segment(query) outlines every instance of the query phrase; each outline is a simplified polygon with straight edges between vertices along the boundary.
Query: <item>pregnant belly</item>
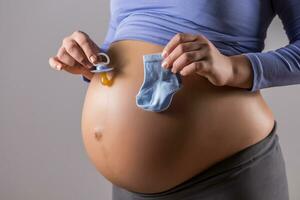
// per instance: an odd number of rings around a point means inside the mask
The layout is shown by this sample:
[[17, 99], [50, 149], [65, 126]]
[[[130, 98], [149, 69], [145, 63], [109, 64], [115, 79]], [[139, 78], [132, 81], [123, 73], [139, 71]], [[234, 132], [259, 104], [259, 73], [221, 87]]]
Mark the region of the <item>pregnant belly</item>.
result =
[[82, 113], [82, 134], [85, 148], [88, 156], [97, 169], [105, 178], [113, 183], [132, 191], [148, 193], [159, 192], [169, 189], [198, 173], [217, 162], [264, 138], [272, 128], [274, 118], [271, 111], [265, 103], [259, 92], [251, 93], [242, 89], [227, 87], [217, 87], [210, 84], [206, 79], [196, 75], [183, 78], [183, 88], [174, 95], [171, 106], [165, 112], [159, 113], [145, 111], [135, 105], [135, 97], [143, 81], [143, 66], [142, 55], [161, 52], [164, 47], [141, 41], [122, 40], [112, 43], [108, 52], [111, 59], [110, 66], [116, 68], [111, 86], [105, 86], [101, 84], [99, 75], [94, 75], [88, 87]]

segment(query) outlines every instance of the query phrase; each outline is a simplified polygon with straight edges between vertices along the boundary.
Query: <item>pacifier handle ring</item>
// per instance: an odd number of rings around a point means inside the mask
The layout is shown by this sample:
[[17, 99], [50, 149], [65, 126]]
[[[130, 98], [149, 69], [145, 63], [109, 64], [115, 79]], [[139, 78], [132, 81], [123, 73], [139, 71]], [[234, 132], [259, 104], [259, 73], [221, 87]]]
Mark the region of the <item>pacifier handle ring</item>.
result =
[[110, 63], [110, 59], [108, 55], [105, 53], [101, 52], [96, 54], [99, 56], [102, 55], [106, 58], [106, 62], [102, 62], [98, 64], [104, 65], [108, 65]]

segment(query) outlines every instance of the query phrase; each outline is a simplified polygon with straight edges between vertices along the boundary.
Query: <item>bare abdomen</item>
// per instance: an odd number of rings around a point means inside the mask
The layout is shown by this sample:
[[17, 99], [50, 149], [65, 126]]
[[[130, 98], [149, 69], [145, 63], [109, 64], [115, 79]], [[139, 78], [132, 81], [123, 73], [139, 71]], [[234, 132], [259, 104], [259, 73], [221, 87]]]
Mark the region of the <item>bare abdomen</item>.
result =
[[87, 91], [82, 114], [82, 132], [84, 144], [88, 155], [97, 170], [111, 182], [129, 190], [148, 193], [159, 192], [171, 188], [205, 169], [220, 160], [264, 138], [272, 128], [274, 119], [272, 114], [259, 92], [253, 93], [238, 88], [213, 86], [205, 78], [195, 75], [183, 78], [183, 88], [176, 93], [168, 110], [161, 113], [145, 111], [135, 105], [135, 97], [143, 81], [143, 68], [142, 55], [161, 52], [163, 47], [145, 42], [125, 40], [113, 43], [108, 52], [112, 61], [111, 66], [116, 68], [113, 85], [108, 87], [101, 85], [98, 75], [94, 75]]

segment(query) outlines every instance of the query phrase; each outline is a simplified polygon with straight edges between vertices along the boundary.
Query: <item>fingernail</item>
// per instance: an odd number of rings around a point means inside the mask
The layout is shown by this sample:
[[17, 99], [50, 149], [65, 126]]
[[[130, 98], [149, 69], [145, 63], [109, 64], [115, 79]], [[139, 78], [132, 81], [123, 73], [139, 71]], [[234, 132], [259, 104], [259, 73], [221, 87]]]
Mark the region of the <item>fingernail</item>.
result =
[[61, 70], [62, 66], [59, 64], [58, 64], [55, 69], [57, 70]]
[[91, 62], [95, 64], [97, 60], [97, 57], [95, 55], [91, 55], [93, 56], [89, 56], [91, 57], [89, 58]]
[[166, 58], [167, 54], [168, 53], [164, 50], [162, 53], [162, 57]]
[[166, 68], [167, 67], [167, 63], [168, 62], [164, 61], [163, 60], [162, 67]]

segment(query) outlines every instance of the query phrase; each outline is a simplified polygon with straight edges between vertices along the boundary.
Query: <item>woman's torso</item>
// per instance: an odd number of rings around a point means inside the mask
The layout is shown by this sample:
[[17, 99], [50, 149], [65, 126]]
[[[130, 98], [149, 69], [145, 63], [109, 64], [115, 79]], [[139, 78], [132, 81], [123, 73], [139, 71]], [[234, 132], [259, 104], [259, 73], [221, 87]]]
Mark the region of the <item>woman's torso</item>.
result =
[[143, 81], [143, 64], [142, 55], [161, 52], [164, 47], [159, 45], [137, 40], [125, 40], [112, 43], [108, 51], [111, 61], [110, 66], [116, 68], [113, 85], [108, 87], [101, 84], [98, 75], [94, 75], [87, 91], [82, 114], [82, 132], [85, 148], [90, 159], [100, 173], [113, 183], [132, 191], [148, 193], [160, 192], [168, 189], [188, 179], [221, 160], [259, 141], [268, 135], [274, 125], [274, 115], [259, 92], [250, 92], [240, 88], [214, 86], [206, 79], [198, 75], [183, 77], [183, 87], [174, 96], [169, 109], [162, 113], [149, 112], [137, 107], [134, 99]]

